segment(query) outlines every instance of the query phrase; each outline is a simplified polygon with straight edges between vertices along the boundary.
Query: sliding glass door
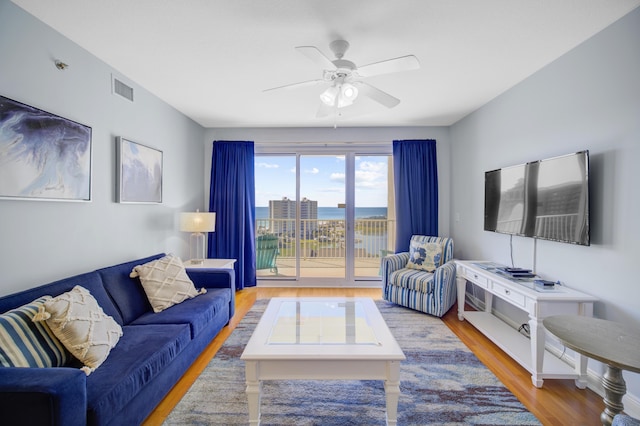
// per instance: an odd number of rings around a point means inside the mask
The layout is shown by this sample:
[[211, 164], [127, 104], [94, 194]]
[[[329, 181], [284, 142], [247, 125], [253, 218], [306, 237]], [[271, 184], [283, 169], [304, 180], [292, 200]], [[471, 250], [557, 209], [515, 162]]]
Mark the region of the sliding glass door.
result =
[[389, 155], [358, 155], [354, 152], [337, 151], [333, 153], [302, 153], [267, 155], [256, 155], [256, 220], [258, 277], [260, 285], [275, 285], [279, 282], [289, 281], [289, 285], [303, 286], [310, 285], [318, 286], [369, 285], [366, 281], [379, 281], [380, 257], [386, 254], [392, 240], [395, 223], [390, 221], [389, 201], [391, 194], [389, 176]]

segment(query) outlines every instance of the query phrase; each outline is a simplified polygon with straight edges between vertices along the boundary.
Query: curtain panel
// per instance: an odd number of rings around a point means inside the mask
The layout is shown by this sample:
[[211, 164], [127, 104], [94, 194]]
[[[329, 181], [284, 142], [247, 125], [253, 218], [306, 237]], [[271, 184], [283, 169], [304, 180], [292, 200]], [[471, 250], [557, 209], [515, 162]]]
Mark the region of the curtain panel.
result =
[[216, 231], [208, 234], [208, 257], [235, 259], [236, 286], [237, 290], [256, 285], [255, 232], [255, 183], [254, 160], [254, 143], [250, 141], [214, 141], [212, 156], [210, 194], [210, 211], [216, 213]]
[[438, 236], [438, 191], [436, 145], [436, 140], [393, 140], [393, 149], [394, 182], [395, 194], [396, 222], [396, 252], [408, 252], [411, 235], [419, 235]]

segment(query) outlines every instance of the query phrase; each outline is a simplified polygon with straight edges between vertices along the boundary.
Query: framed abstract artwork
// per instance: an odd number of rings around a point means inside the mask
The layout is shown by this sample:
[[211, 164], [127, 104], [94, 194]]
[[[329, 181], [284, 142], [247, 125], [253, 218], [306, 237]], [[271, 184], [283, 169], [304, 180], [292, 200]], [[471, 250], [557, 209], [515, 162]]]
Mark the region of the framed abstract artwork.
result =
[[75, 201], [91, 202], [92, 128], [87, 126], [5, 97], [0, 95], [0, 199]]
[[163, 169], [163, 152], [153, 148], [127, 139], [119, 136], [116, 140], [117, 162], [117, 203], [162, 203]]

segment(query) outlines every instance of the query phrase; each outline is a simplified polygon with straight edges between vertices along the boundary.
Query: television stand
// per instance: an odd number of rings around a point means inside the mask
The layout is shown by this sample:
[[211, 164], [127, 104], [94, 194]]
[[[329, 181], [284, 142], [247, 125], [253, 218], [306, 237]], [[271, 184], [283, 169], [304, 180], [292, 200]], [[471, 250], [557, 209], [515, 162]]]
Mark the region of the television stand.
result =
[[[592, 316], [594, 303], [597, 298], [563, 286], [556, 286], [552, 289], [539, 288], [530, 280], [510, 279], [496, 272], [497, 265], [491, 262], [475, 261], [455, 261], [458, 298], [458, 316], [461, 321], [466, 320], [473, 325], [506, 353], [531, 373], [532, 383], [538, 388], [542, 387], [544, 379], [574, 379], [577, 387], [583, 390], [587, 384], [587, 360], [584, 355], [575, 354], [575, 369], [545, 350], [545, 330], [542, 321], [545, 317], [560, 314]], [[493, 314], [493, 302], [495, 297], [529, 314], [530, 340]], [[465, 299], [467, 282], [484, 290], [485, 311], [465, 311]]]

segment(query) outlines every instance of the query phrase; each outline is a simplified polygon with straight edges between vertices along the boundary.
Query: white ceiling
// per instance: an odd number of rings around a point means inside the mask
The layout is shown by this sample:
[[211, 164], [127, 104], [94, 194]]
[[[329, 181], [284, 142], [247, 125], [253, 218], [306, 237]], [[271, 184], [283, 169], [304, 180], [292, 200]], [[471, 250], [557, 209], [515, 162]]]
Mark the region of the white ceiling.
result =
[[[324, 0], [99, 0], [11, 0], [16, 4], [86, 49], [121, 73], [205, 127], [323, 127], [337, 124], [342, 127], [450, 125], [518, 83], [640, 5], [640, 0]], [[408, 72], [370, 77], [365, 81], [402, 100], [398, 106], [389, 110], [363, 97], [341, 117], [315, 118], [323, 85], [264, 93], [264, 89], [322, 77], [321, 68], [295, 50], [295, 46], [314, 45], [333, 60], [328, 44], [339, 37], [352, 44], [344, 57], [360, 65], [411, 54], [419, 58], [421, 69]]]

